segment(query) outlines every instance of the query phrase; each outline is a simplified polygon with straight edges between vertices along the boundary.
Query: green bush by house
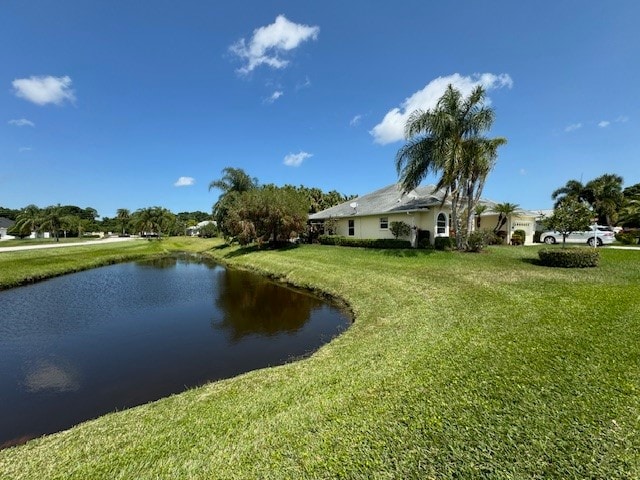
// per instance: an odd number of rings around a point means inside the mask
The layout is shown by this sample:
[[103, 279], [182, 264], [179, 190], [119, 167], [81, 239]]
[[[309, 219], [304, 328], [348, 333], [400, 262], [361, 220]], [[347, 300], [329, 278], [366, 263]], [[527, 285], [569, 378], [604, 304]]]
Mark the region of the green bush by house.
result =
[[391, 239], [359, 239], [340, 236], [326, 235], [321, 235], [318, 239], [319, 243], [325, 245], [332, 245], [354, 247], [386, 249], [395, 249], [410, 248], [411, 244], [409, 240]]
[[454, 239], [450, 237], [436, 237], [434, 240], [434, 246], [436, 250], [450, 250], [454, 248], [455, 246], [455, 239]]

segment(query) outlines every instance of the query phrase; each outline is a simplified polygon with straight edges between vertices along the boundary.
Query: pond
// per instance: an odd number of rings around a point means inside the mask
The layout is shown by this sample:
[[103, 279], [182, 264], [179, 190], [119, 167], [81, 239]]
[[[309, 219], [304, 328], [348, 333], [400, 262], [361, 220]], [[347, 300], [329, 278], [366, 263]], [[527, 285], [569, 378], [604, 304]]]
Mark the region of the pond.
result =
[[210, 381], [234, 376], [254, 369], [280, 364], [308, 355], [346, 329], [352, 321], [345, 312], [312, 295], [277, 284], [257, 275], [212, 264], [197, 256], [183, 255], [146, 262], [119, 264], [55, 278], [40, 283], [0, 292], [0, 447], [22, 443], [31, 438], [65, 429], [85, 420], [161, 398]]

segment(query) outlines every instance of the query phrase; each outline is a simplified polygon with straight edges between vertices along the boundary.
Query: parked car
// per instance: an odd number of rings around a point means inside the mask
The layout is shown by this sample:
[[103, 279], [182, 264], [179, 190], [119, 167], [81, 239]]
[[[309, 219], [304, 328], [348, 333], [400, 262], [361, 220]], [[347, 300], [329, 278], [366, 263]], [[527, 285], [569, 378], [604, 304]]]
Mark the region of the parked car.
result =
[[[601, 246], [605, 244], [610, 244], [614, 242], [615, 238], [613, 231], [610, 227], [597, 225], [592, 225], [589, 230], [585, 231], [574, 232], [568, 235], [566, 239], [566, 243], [584, 243], [594, 247], [594, 241], [597, 241], [597, 246]], [[563, 237], [562, 233], [555, 231], [548, 231], [542, 233], [540, 236], [541, 241], [547, 244], [561, 243], [563, 241]]]

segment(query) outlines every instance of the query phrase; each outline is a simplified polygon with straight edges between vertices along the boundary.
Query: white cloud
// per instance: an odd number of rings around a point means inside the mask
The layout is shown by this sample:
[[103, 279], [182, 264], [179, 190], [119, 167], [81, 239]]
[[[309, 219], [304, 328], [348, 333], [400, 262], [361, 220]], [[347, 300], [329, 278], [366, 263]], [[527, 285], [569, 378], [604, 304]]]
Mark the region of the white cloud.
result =
[[318, 26], [310, 26], [291, 22], [283, 15], [279, 15], [273, 24], [256, 28], [248, 44], [244, 38], [230, 46], [230, 51], [246, 61], [246, 65], [238, 70], [241, 74], [247, 74], [262, 64], [279, 69], [286, 67], [289, 62], [280, 56], [296, 48], [302, 43], [310, 39], [316, 40], [320, 30]]
[[278, 91], [274, 91], [271, 96], [270, 96], [264, 100], [265, 103], [272, 104], [284, 94], [284, 92], [282, 91], [276, 90]]
[[363, 116], [364, 115], [358, 114], [352, 118], [350, 122], [350, 126], [355, 126], [359, 125]]
[[610, 121], [603, 120], [598, 123], [598, 126], [601, 128], [605, 128], [610, 125]]
[[294, 155], [291, 153], [285, 156], [283, 163], [288, 166], [297, 167], [301, 165], [303, 161], [313, 156], [312, 154], [302, 151]]
[[59, 105], [65, 101], [74, 102], [75, 98], [74, 92], [71, 88], [72, 81], [69, 76], [60, 77], [46, 76], [30, 76], [32, 77], [21, 79], [17, 79], [12, 82], [15, 95], [19, 97], [41, 106], [51, 103]]
[[576, 124], [571, 124], [564, 128], [565, 132], [570, 132], [575, 131], [583, 127], [582, 123], [574, 123]]
[[8, 121], [8, 124], [20, 127], [25, 126], [35, 127], [35, 123], [29, 120], [23, 118], [21, 119], [13, 119]]
[[181, 177], [179, 177], [179, 178], [174, 184], [175, 187], [181, 187], [190, 186], [194, 184], [195, 183], [195, 179], [191, 177], [183, 176]]
[[20, 153], [30, 151], [32, 150], [32, 147], [20, 147], [19, 150]]
[[[428, 83], [425, 87], [404, 100], [401, 105], [388, 111], [380, 123], [375, 126], [369, 133], [373, 136], [375, 142], [383, 145], [404, 139], [404, 130], [406, 122], [411, 113], [418, 109], [425, 111], [432, 109], [450, 84], [460, 91], [464, 96], [468, 96], [474, 88], [480, 85], [489, 90], [506, 87], [511, 88], [514, 82], [508, 74], [502, 74], [496, 75], [491, 73], [475, 74], [466, 77], [457, 73], [444, 77], [439, 77]], [[485, 104], [490, 105], [490, 99], [486, 97]]]
[[523, 168], [522, 167], [519, 171], [519, 174], [522, 176], [526, 176], [527, 174], [527, 170]]
[[629, 119], [629, 117], [624, 115], [620, 115], [622, 116], [617, 117], [615, 121], [616, 122], [620, 123], [624, 123], [628, 121]]

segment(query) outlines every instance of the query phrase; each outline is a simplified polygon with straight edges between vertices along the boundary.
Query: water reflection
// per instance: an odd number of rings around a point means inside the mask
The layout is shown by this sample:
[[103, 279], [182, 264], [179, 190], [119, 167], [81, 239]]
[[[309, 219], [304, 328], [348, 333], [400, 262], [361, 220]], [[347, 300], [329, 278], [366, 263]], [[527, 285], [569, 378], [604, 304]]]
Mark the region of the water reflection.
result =
[[249, 272], [225, 269], [218, 265], [201, 262], [197, 256], [182, 255], [148, 262], [120, 264], [58, 277], [44, 282], [0, 292], [0, 419], [0, 448], [24, 441], [28, 438], [61, 430], [96, 416], [148, 402], [210, 381], [233, 376], [255, 369], [279, 364], [310, 353], [344, 330], [351, 322], [346, 315], [315, 297], [281, 286]]
[[64, 362], [54, 363], [50, 361], [37, 361], [33, 367], [26, 373], [24, 383], [27, 390], [33, 393], [43, 391], [70, 392], [78, 390], [80, 387], [79, 375], [76, 369], [68, 362]]
[[220, 273], [217, 284], [218, 291], [216, 305], [224, 316], [212, 319], [212, 328], [225, 331], [229, 336], [231, 341], [236, 342], [246, 336], [253, 335], [272, 336], [284, 333], [291, 334], [302, 328], [309, 319], [312, 311], [321, 307], [324, 303], [317, 298], [276, 284], [254, 276], [247, 276], [245, 272], [230, 270], [225, 270]]

